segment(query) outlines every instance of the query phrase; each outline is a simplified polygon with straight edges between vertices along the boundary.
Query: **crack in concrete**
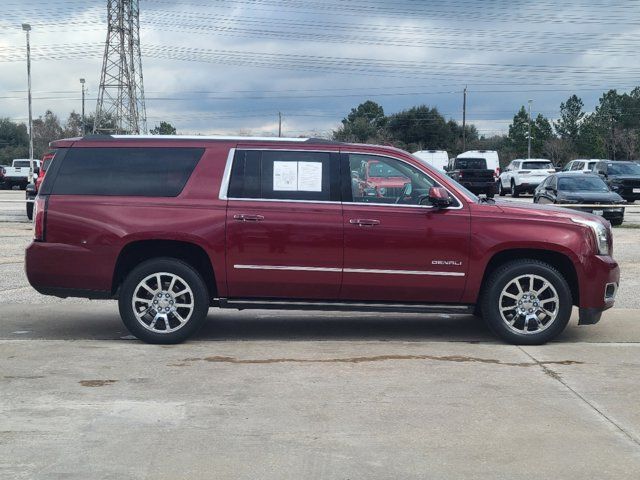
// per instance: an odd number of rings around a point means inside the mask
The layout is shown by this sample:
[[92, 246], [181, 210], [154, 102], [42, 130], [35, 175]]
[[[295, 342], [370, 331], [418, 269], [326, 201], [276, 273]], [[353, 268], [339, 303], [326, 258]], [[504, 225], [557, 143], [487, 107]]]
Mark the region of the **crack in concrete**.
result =
[[[529, 367], [539, 365], [539, 362], [531, 363], [526, 363], [504, 362], [496, 359], [462, 356], [457, 355], [443, 356], [428, 355], [386, 355], [357, 357], [335, 358], [315, 359], [293, 358], [242, 359], [226, 356], [216, 356], [189, 358], [182, 359], [182, 363], [171, 364], [168, 366], [187, 366], [189, 362], [202, 361], [216, 363], [249, 364], [301, 363], [361, 363], [400, 360], [427, 360], [462, 363], [478, 363], [517, 367]], [[551, 364], [569, 365], [585, 363], [571, 360], [547, 362]]]
[[632, 433], [627, 430], [621, 425], [615, 421], [590, 401], [574, 389], [563, 379], [559, 373], [554, 371], [546, 365], [554, 364], [556, 363], [547, 361], [543, 362], [538, 360], [532, 355], [519, 345], [518, 347], [521, 351], [535, 362], [547, 376], [558, 382], [573, 394], [599, 416], [621, 433], [636, 446], [640, 447], [640, 439], [636, 438]]

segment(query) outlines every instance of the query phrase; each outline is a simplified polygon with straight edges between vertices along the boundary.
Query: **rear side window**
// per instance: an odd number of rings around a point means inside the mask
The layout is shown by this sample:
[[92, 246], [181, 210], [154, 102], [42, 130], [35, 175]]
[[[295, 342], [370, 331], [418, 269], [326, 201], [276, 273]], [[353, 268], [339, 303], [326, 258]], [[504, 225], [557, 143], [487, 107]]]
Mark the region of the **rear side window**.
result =
[[339, 161], [337, 157], [332, 162], [332, 154], [323, 152], [265, 150], [265, 151], [239, 150], [235, 155], [229, 183], [228, 198], [247, 198], [279, 200], [340, 201], [339, 180]]
[[51, 193], [65, 195], [91, 195], [173, 197], [179, 195], [204, 152], [203, 148], [73, 148], [69, 149], [61, 164]]

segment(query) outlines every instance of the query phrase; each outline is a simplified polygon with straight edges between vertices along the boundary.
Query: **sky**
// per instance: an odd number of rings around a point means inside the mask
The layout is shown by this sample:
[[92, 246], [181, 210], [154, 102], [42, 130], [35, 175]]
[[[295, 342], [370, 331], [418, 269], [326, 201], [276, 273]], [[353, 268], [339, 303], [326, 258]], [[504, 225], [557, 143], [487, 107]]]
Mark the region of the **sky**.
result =
[[[574, 93], [583, 99], [586, 111], [592, 111], [604, 90], [628, 91], [640, 84], [640, 0], [615, 1], [485, 0], [140, 0], [141, 46], [148, 128], [168, 120], [180, 133], [276, 135], [279, 111], [283, 118], [283, 136], [329, 135], [354, 106], [369, 99], [377, 101], [388, 115], [422, 103], [437, 108], [447, 118], [462, 121], [463, 88], [467, 87], [467, 122], [475, 125], [483, 136], [505, 133], [516, 111], [532, 99], [532, 116], [541, 113], [552, 120], [558, 117], [560, 103]], [[81, 111], [81, 77], [87, 80], [86, 112], [95, 112], [107, 24], [107, 0], [3, 0], [0, 15], [0, 116], [23, 122], [27, 121], [25, 36], [20, 24], [31, 23], [33, 112], [36, 118], [50, 109], [64, 120], [72, 110]]]

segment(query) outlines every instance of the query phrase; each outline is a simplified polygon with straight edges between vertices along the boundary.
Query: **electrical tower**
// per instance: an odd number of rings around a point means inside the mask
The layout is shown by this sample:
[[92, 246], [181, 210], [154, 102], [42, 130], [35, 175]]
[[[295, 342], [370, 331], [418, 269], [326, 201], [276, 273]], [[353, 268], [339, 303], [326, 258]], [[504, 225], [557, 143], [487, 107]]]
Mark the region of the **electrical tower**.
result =
[[107, 0], [108, 18], [108, 29], [103, 61], [94, 128], [94, 133], [138, 134], [147, 132], [139, 28], [139, 0]]

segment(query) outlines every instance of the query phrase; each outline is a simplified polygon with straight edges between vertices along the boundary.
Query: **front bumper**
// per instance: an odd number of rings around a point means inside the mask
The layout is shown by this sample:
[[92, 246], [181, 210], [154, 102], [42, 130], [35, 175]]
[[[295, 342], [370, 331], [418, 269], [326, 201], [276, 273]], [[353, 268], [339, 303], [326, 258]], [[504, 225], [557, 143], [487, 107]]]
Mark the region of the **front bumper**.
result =
[[602, 312], [613, 307], [619, 284], [620, 271], [617, 262], [610, 256], [597, 255], [589, 258], [584, 271], [580, 279], [579, 324], [581, 325], [597, 323], [600, 319]]

